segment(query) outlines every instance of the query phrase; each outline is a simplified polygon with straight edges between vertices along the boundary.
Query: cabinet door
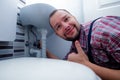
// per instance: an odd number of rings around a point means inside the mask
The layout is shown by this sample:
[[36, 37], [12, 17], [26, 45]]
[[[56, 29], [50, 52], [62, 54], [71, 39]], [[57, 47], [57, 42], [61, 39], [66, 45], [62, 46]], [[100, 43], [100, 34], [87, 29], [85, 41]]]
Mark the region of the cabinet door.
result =
[[17, 14], [17, 0], [0, 0], [0, 41], [14, 41], [16, 34], [16, 28]]
[[84, 7], [83, 5], [84, 11], [84, 22], [86, 22], [90, 20], [94, 19], [101, 16], [112, 15], [120, 16], [120, 0], [83, 0], [83, 3]]

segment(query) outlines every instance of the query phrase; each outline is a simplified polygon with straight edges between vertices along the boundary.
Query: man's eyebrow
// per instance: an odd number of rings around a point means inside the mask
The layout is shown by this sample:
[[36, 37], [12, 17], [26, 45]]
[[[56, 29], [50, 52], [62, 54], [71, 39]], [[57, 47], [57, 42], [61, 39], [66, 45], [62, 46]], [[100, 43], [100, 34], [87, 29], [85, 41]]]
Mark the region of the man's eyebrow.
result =
[[65, 14], [62, 18], [62, 20], [68, 16], [66, 15]]

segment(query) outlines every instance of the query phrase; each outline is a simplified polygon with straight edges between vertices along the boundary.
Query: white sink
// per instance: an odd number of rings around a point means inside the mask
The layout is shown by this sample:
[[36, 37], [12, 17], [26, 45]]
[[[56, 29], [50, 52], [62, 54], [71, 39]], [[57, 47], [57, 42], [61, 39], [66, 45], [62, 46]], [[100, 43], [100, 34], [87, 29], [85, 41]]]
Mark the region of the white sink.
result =
[[101, 80], [91, 69], [85, 66], [80, 64], [67, 61], [51, 59], [43, 58], [35, 58], [25, 57], [23, 58], [17, 58], [5, 60], [0, 61], [0, 80]]
[[22, 8], [21, 7], [20, 14], [20, 20], [23, 26], [26, 27], [30, 27], [31, 25], [36, 28], [39, 29], [46, 29], [48, 33], [48, 37], [49, 36], [54, 33], [53, 32], [53, 31], [50, 26], [49, 21], [49, 16], [53, 10], [54, 10], [56, 9], [52, 6], [48, 4], [42, 3], [38, 3], [34, 4], [28, 5]]

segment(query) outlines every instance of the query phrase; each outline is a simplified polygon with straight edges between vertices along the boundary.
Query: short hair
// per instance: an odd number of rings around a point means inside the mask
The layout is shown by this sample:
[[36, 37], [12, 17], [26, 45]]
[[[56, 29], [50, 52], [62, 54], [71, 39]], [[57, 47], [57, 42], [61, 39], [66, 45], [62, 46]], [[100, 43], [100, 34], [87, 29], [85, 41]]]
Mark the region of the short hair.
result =
[[49, 16], [49, 20], [51, 16], [52, 17], [57, 11], [61, 10], [66, 12], [70, 14], [70, 12], [64, 9], [55, 9]]

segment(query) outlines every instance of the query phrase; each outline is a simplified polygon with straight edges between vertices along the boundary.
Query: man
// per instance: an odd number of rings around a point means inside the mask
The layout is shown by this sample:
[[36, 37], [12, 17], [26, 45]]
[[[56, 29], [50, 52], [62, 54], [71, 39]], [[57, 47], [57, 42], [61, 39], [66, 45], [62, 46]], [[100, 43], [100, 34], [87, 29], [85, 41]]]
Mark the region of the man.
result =
[[[115, 16], [111, 16], [103, 17], [97, 19], [92, 22], [88, 22], [87, 24], [79, 24], [75, 17], [71, 15], [68, 11], [61, 9], [53, 11], [53, 12], [50, 16], [50, 24], [53, 29], [57, 35], [66, 40], [74, 42], [72, 44], [72, 46], [70, 52], [66, 55], [65, 59], [71, 61], [79, 63], [87, 66], [90, 68], [103, 79], [108, 80], [120, 80], [120, 17]], [[57, 58], [54, 56], [52, 56], [52, 58]], [[93, 27], [90, 27], [91, 26]]]

